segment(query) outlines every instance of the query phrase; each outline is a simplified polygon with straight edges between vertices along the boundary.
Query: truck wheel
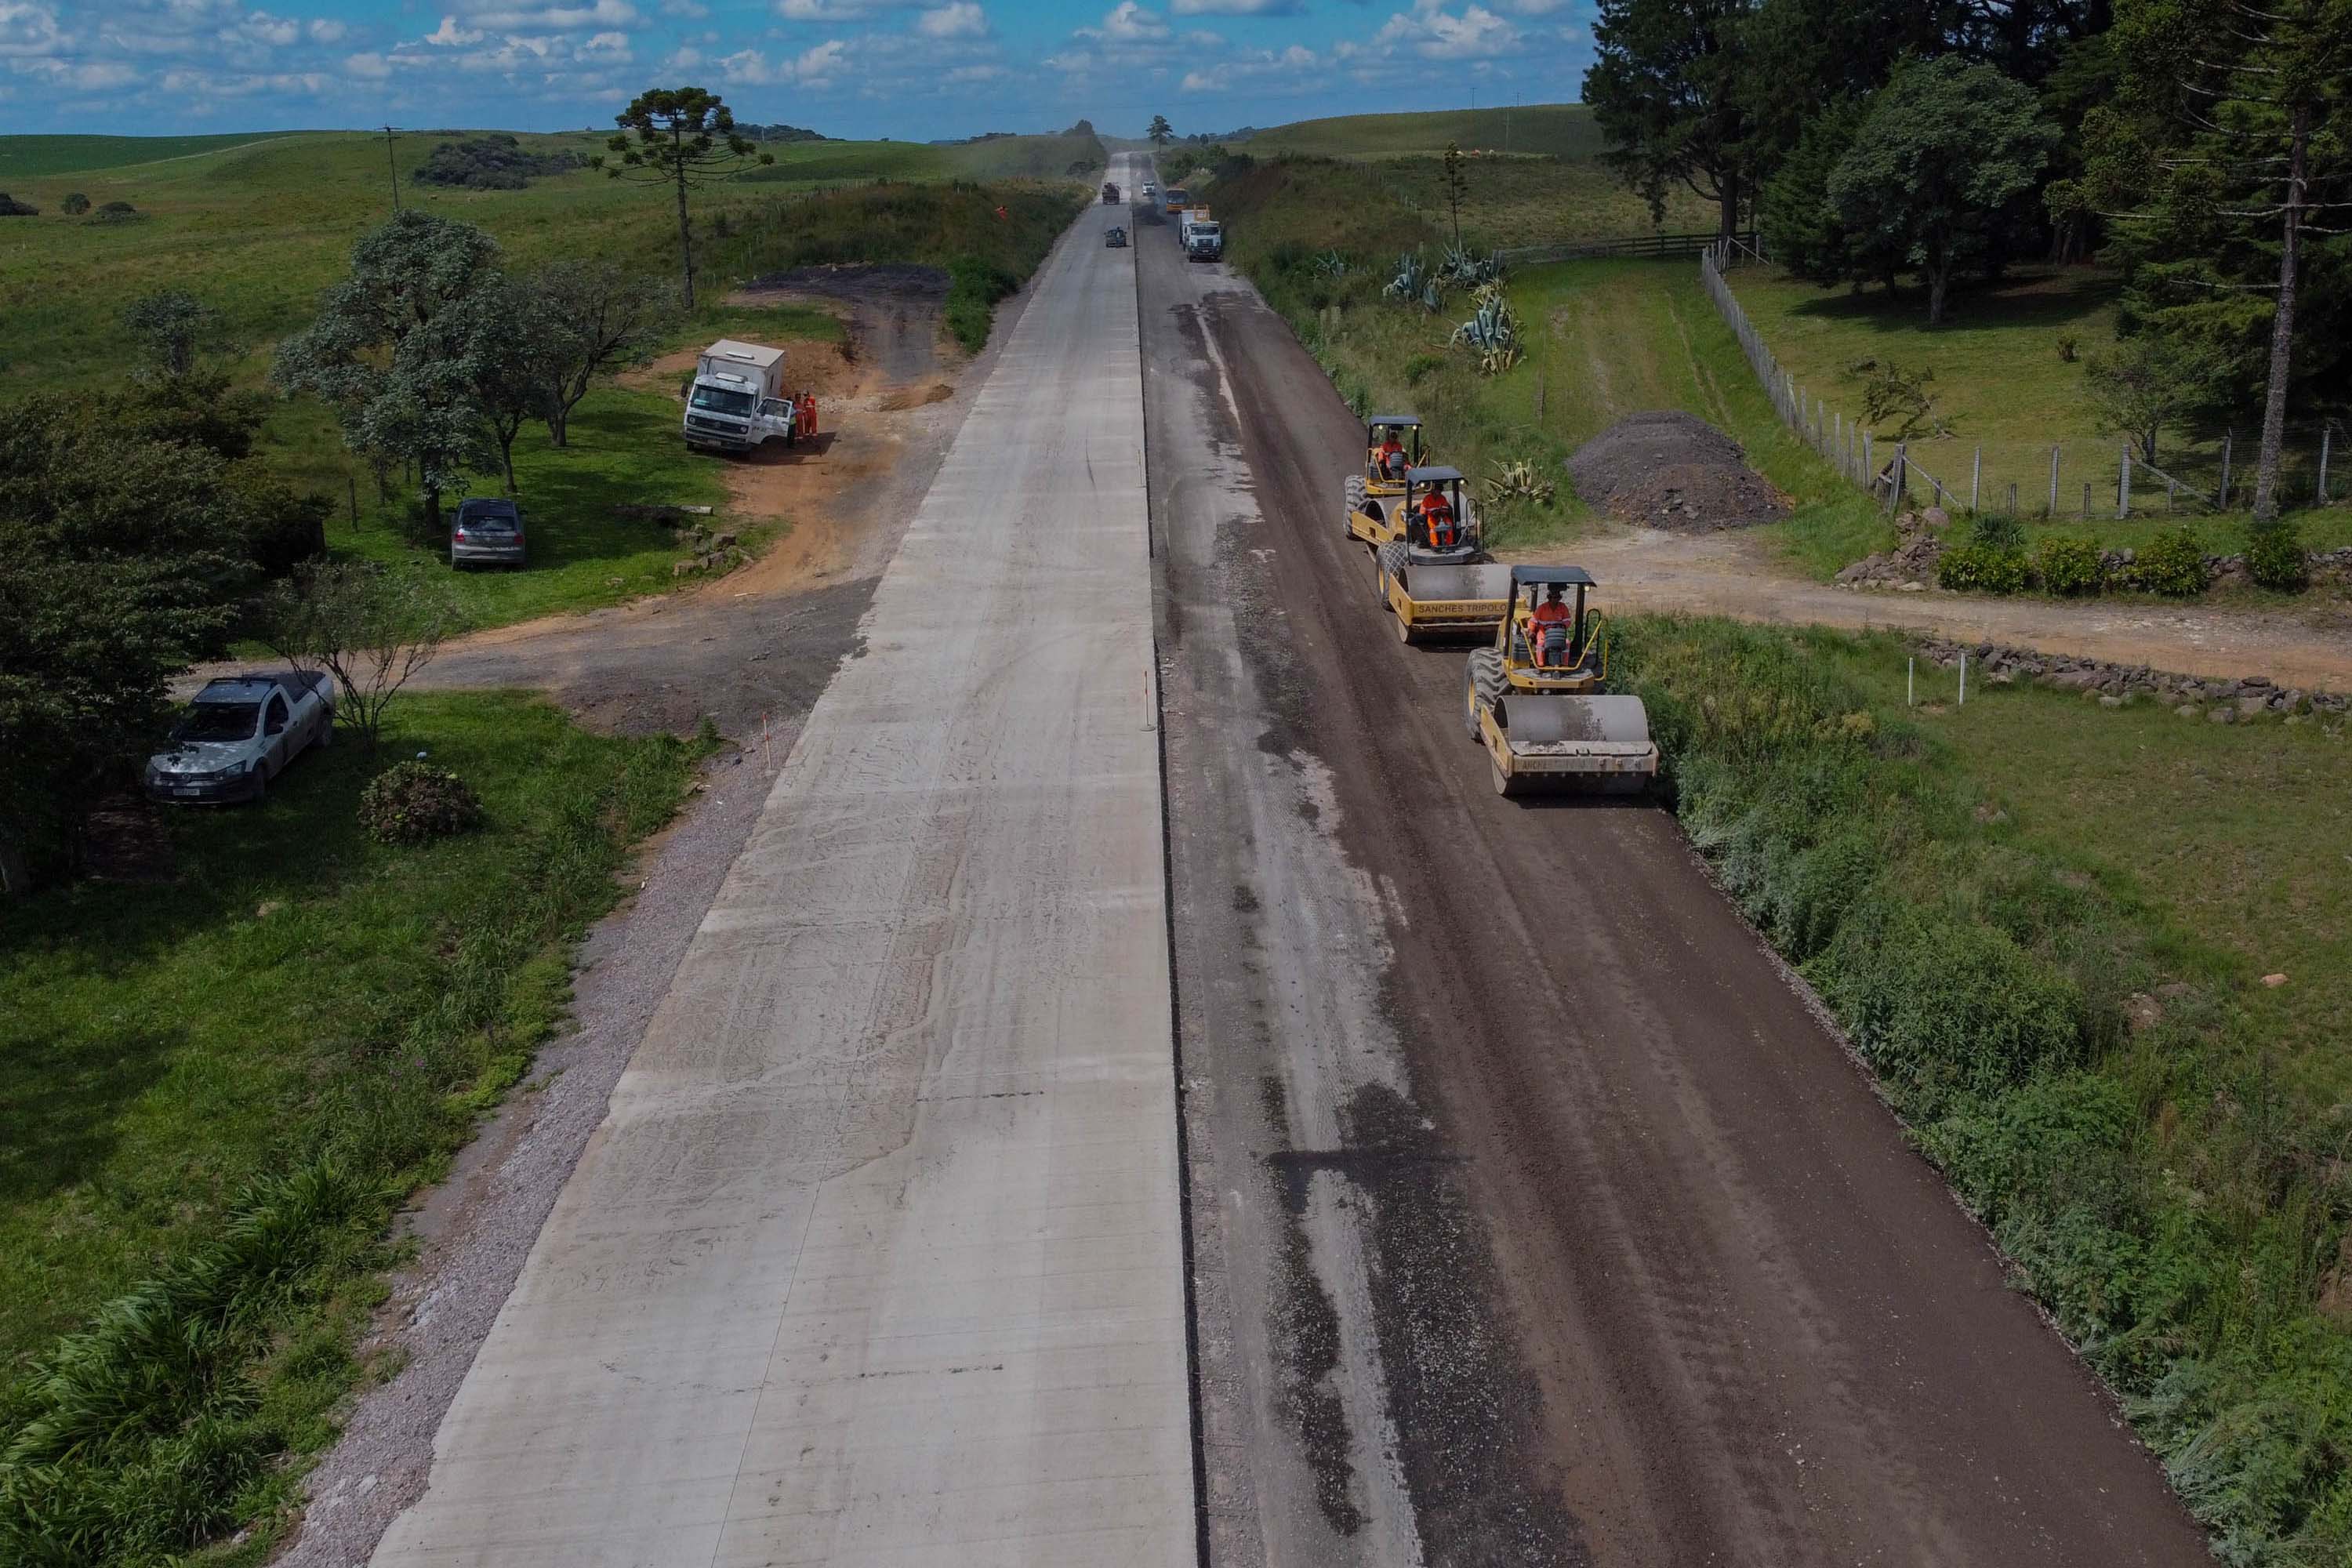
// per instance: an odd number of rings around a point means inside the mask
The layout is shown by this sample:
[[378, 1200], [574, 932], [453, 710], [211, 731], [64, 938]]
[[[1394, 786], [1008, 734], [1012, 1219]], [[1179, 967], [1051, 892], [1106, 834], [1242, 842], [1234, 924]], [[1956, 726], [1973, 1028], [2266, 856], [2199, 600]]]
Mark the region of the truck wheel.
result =
[[1368, 496], [1366, 482], [1361, 474], [1353, 474], [1347, 479], [1345, 486], [1346, 505], [1343, 513], [1343, 531], [1353, 536], [1352, 516], [1364, 510]]
[[334, 724], [333, 715], [330, 712], [319, 726], [313, 743], [317, 748], [324, 749], [331, 746], [333, 739]]
[[1500, 796], [1512, 797], [1519, 793], [1518, 781], [1507, 772], [1499, 761], [1490, 763], [1491, 780], [1496, 793]]
[[252, 771], [253, 785], [249, 800], [251, 804], [259, 805], [265, 801], [268, 791], [268, 776], [266, 767], [257, 763]]

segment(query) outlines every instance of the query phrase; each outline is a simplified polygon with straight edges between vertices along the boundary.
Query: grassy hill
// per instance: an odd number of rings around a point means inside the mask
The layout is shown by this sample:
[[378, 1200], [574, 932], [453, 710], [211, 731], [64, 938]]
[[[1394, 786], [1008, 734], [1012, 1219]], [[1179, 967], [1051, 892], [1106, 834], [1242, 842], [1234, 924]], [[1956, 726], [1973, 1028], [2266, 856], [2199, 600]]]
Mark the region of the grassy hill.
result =
[[248, 132], [152, 137], [94, 135], [0, 135], [0, 189], [9, 188], [8, 182], [164, 162], [277, 141], [302, 139], [323, 132]]
[[1468, 150], [1579, 159], [1594, 157], [1601, 149], [1600, 132], [1587, 106], [1571, 103], [1349, 116], [1299, 121], [1262, 131], [1244, 144], [1255, 156], [1280, 153], [1349, 158], [1424, 156], [1442, 153], [1450, 142]]

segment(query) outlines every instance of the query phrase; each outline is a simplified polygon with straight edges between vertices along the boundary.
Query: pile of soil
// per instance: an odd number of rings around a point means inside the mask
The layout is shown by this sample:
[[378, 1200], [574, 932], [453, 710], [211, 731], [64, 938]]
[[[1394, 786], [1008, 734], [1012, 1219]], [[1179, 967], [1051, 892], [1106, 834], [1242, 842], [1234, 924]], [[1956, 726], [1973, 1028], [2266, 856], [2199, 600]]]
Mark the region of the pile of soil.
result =
[[1746, 465], [1740, 445], [1703, 420], [1677, 410], [1629, 415], [1580, 447], [1567, 465], [1579, 496], [1592, 507], [1622, 521], [1678, 531], [1708, 531], [1778, 521], [1789, 514], [1790, 500]]

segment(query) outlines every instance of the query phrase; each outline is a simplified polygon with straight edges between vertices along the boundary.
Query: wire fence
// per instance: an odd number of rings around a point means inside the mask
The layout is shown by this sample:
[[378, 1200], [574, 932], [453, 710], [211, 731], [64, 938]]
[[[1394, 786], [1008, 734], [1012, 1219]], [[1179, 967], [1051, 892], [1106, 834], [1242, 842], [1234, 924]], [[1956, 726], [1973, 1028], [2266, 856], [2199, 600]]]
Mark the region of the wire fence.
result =
[[[1882, 439], [1866, 425], [1803, 384], [1779, 360], [1738, 300], [1725, 275], [1727, 268], [1761, 256], [1746, 243], [1717, 240], [1698, 255], [1703, 286], [1729, 328], [1783, 422], [1843, 475], [1891, 512], [1913, 500], [1957, 512], [1987, 512], [2056, 521], [2194, 516], [2251, 508], [2254, 478], [2255, 436], [2224, 426], [2187, 432], [2170, 440], [2163, 467], [2147, 461], [2129, 440], [1962, 445], [1948, 437], [1924, 444]], [[2324, 423], [2290, 428], [2279, 480], [2282, 505], [2331, 504], [2339, 489], [2352, 489], [2352, 451], [2336, 453], [2338, 427]]]

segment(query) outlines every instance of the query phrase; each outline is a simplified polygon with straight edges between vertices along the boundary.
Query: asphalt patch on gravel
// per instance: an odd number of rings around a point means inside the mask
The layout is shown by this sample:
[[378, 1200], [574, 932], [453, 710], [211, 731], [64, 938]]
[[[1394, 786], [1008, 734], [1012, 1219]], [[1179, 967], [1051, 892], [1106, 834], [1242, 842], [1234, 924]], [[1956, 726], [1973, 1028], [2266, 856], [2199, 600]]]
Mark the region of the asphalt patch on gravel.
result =
[[1372, 1250], [1371, 1292], [1393, 1420], [1430, 1568], [1551, 1568], [1591, 1562], [1573, 1520], [1548, 1491], [1528, 1484], [1529, 1457], [1541, 1447], [1539, 1394], [1533, 1377], [1520, 1368], [1507, 1333], [1494, 1319], [1500, 1285], [1465, 1192], [1448, 1167], [1455, 1162], [1430, 1121], [1411, 1100], [1382, 1085], [1359, 1088], [1342, 1111], [1349, 1147], [1381, 1156], [1350, 1163], [1347, 1173], [1369, 1201]]
[[1587, 442], [1566, 463], [1580, 499], [1618, 520], [1675, 531], [1707, 531], [1780, 521], [1790, 510], [1788, 498], [1746, 464], [1743, 447], [1729, 437], [1698, 417], [1675, 410], [1629, 415]]

